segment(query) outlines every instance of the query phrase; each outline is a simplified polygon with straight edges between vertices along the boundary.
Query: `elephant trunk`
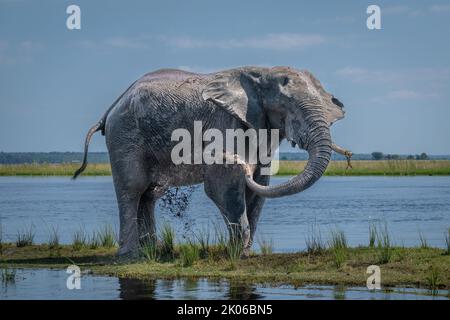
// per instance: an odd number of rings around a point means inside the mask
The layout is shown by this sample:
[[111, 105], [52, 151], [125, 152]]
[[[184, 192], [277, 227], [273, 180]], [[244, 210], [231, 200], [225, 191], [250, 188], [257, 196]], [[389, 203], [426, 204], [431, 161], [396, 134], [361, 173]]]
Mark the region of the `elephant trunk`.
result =
[[248, 187], [260, 196], [271, 198], [281, 197], [298, 193], [310, 187], [322, 176], [326, 169], [330, 160], [332, 148], [331, 149], [332, 143], [328, 124], [323, 120], [316, 121], [314, 126], [309, 132], [308, 141], [302, 144], [308, 152], [309, 156], [309, 159], [303, 172], [286, 182], [278, 185], [268, 186], [264, 186], [259, 184], [254, 181], [251, 175], [246, 175], [246, 182]]

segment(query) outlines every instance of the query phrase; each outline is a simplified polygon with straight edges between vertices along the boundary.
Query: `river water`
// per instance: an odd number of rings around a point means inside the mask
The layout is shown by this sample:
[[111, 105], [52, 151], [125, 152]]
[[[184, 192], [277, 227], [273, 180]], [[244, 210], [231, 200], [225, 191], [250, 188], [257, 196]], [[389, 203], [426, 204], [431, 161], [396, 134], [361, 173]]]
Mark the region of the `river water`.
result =
[[[441, 247], [445, 245], [444, 234], [450, 226], [450, 177], [324, 177], [311, 188], [300, 194], [278, 199], [270, 199], [266, 202], [258, 228], [258, 238], [272, 239], [276, 252], [291, 252], [305, 249], [305, 240], [313, 224], [319, 229], [325, 240], [330, 231], [337, 228], [344, 231], [351, 246], [368, 244], [368, 223], [386, 223], [395, 245], [414, 246], [420, 245], [420, 235], [432, 246]], [[15, 283], [0, 283], [0, 299], [215, 299], [435, 299], [448, 298], [448, 291], [443, 291], [437, 296], [431, 297], [426, 290], [407, 288], [395, 288], [391, 291], [371, 291], [364, 287], [314, 286], [301, 287], [252, 285], [204, 279], [157, 280], [145, 281], [88, 275], [82, 275], [82, 290], [67, 290], [66, 283], [68, 275], [64, 270], [42, 270], [18, 269]], [[57, 229], [62, 243], [71, 243], [74, 232], [82, 228], [89, 233], [107, 224], [118, 230], [118, 213], [111, 177], [83, 177], [75, 181], [65, 177], [0, 177], [0, 216], [4, 241], [15, 241], [18, 232], [32, 228], [35, 233], [35, 243], [48, 242], [50, 230]], [[189, 206], [183, 217], [175, 217], [162, 206], [157, 206], [157, 222], [169, 221], [176, 229], [179, 240], [191, 234], [192, 230], [212, 229], [212, 225], [224, 223], [216, 207], [204, 194], [202, 186], [194, 188]], [[272, 183], [284, 182], [287, 177], [274, 177]], [[254, 249], [259, 250], [256, 243]]]
[[[312, 225], [317, 225], [325, 239], [332, 229], [340, 229], [345, 232], [350, 245], [368, 244], [368, 223], [386, 224], [396, 245], [417, 246], [420, 242], [420, 234], [426, 239], [429, 245], [441, 247], [445, 245], [444, 234], [450, 226], [450, 177], [324, 177], [311, 188], [299, 194], [283, 198], [267, 200], [258, 227], [257, 238], [271, 239], [277, 252], [299, 251], [305, 249], [305, 239], [310, 233]], [[71, 243], [74, 232], [82, 228], [88, 233], [109, 223], [118, 230], [118, 211], [111, 177], [86, 177], [73, 181], [66, 177], [0, 177], [0, 215], [5, 241], [14, 241], [19, 231], [32, 227], [35, 233], [35, 243], [47, 242], [52, 229], [57, 228], [62, 243]], [[213, 229], [211, 225], [225, 225], [218, 210], [205, 194], [200, 184], [194, 191], [188, 208], [182, 218], [175, 217], [162, 207], [157, 204], [157, 222], [168, 221], [177, 229], [177, 237], [189, 236], [192, 229], [197, 230]], [[288, 179], [284, 177], [274, 177], [271, 183], [279, 183]], [[257, 243], [253, 249], [258, 250]]]

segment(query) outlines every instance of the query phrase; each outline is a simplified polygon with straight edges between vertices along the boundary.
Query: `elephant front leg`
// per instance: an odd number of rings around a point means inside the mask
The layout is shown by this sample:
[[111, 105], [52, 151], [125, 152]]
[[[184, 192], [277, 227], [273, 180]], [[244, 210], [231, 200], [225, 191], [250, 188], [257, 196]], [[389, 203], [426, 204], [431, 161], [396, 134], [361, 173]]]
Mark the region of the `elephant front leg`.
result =
[[[246, 190], [246, 208], [250, 229], [250, 239], [248, 245], [248, 250], [253, 245], [254, 239], [256, 232], [257, 226], [262, 209], [265, 202], [265, 198], [258, 195], [254, 192], [248, 188]], [[270, 177], [269, 175], [259, 175], [260, 170], [256, 170], [253, 176], [253, 180], [262, 185], [269, 185]]]
[[245, 190], [246, 186], [242, 171], [238, 168], [226, 168], [220, 167], [209, 173], [204, 185], [206, 194], [216, 205], [219, 209], [227, 225], [230, 237], [230, 241], [234, 241], [242, 246], [244, 255], [249, 255], [250, 227], [247, 215], [245, 197]]
[[[242, 252], [243, 256], [249, 256], [250, 252], [251, 242], [251, 236], [250, 227], [246, 212], [245, 206], [242, 210], [237, 210], [233, 212], [227, 211], [222, 211], [222, 214], [227, 224], [229, 232], [229, 238], [233, 246], [234, 245], [238, 245], [242, 246]], [[236, 220], [238, 222], [232, 222]]]

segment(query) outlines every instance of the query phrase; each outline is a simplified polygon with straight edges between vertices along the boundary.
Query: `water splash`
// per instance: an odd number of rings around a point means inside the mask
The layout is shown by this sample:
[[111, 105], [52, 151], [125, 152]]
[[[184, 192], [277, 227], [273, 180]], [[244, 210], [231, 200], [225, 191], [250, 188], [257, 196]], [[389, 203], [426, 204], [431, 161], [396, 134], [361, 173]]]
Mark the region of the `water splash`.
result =
[[171, 218], [179, 219], [182, 225], [183, 230], [182, 237], [186, 238], [192, 233], [195, 220], [194, 218], [185, 214], [189, 206], [192, 195], [198, 186], [194, 185], [195, 186], [190, 186], [181, 188], [179, 187], [171, 188], [165, 192], [164, 196], [160, 198], [159, 206], [163, 213], [167, 213]]

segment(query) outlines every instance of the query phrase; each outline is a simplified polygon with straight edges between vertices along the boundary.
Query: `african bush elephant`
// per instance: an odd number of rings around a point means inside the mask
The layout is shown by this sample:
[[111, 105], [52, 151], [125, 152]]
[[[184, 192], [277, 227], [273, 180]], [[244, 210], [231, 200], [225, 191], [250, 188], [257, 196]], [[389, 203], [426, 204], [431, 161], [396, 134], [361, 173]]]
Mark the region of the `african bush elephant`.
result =
[[[137, 254], [141, 239], [155, 240], [155, 226], [154, 211], [155, 203], [169, 187], [203, 183], [206, 194], [217, 206], [228, 224], [238, 226], [246, 250], [251, 246], [265, 198], [288, 196], [300, 192], [311, 186], [321, 177], [328, 165], [333, 147], [329, 127], [333, 122], [344, 117], [343, 104], [324, 90], [320, 82], [309, 71], [301, 71], [288, 67], [265, 68], [261, 67], [242, 67], [209, 74], [200, 74], [170, 69], [160, 70], [146, 74], [131, 85], [113, 104], [98, 123], [91, 128], [86, 137], [83, 164], [74, 175], [74, 179], [85, 169], [89, 142], [95, 132], [101, 130], [106, 137], [120, 217], [119, 255]], [[194, 121], [202, 121], [204, 128], [216, 128], [222, 132], [228, 129], [279, 129], [279, 140], [287, 139], [309, 153], [309, 159], [304, 171], [286, 182], [278, 185], [269, 185], [269, 176], [261, 174], [261, 163], [244, 169], [238, 166], [195, 164], [174, 164], [171, 159], [171, 151], [174, 145], [170, 135], [175, 129], [184, 128], [192, 133]]]

